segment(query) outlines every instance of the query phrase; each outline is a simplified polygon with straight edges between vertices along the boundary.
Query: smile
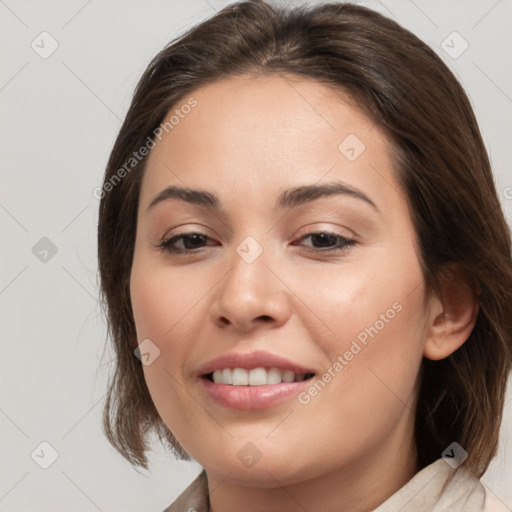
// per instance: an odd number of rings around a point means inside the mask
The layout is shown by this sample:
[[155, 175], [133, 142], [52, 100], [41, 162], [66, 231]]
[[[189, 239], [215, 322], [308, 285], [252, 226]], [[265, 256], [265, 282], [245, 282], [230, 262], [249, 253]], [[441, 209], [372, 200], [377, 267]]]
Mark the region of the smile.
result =
[[248, 410], [270, 407], [291, 399], [309, 385], [311, 380], [316, 374], [314, 370], [281, 356], [263, 351], [255, 351], [246, 353], [236, 352], [224, 354], [205, 363], [198, 369], [197, 374], [204, 391], [210, 400], [226, 408]]
[[274, 385], [284, 383], [300, 382], [313, 377], [314, 373], [296, 373], [292, 371], [275, 368], [266, 368], [261, 367], [248, 370], [241, 368], [230, 368], [218, 369], [205, 376], [213, 383], [237, 386], [251, 386]]

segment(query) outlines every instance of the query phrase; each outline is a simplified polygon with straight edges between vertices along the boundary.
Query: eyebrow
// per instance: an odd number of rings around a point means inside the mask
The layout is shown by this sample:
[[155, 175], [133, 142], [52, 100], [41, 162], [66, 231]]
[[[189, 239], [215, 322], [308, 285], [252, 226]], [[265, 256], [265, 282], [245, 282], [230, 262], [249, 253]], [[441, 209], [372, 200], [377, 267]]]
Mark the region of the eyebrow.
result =
[[[327, 182], [329, 183], [305, 185], [292, 188], [286, 190], [281, 193], [277, 200], [276, 205], [277, 209], [291, 209], [323, 197], [335, 195], [341, 195], [358, 199], [370, 205], [379, 213], [379, 210], [375, 203], [364, 193], [351, 185], [339, 181]], [[172, 185], [168, 187], [155, 196], [148, 207], [147, 210], [164, 201], [171, 199], [179, 199], [189, 203], [205, 207], [214, 210], [220, 211], [220, 200], [215, 194], [207, 191]]]

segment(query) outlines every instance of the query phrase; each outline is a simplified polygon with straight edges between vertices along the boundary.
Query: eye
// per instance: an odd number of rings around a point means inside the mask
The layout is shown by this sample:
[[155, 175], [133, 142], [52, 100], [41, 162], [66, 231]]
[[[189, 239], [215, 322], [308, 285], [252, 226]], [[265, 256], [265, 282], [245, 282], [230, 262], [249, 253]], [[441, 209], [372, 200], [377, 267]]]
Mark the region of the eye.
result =
[[355, 245], [356, 241], [345, 237], [336, 233], [323, 231], [312, 232], [305, 235], [300, 238], [300, 242], [310, 238], [312, 244], [311, 249], [307, 249], [316, 252], [342, 252]]
[[197, 249], [200, 249], [205, 245], [207, 240], [211, 240], [211, 238], [199, 232], [188, 232], [173, 236], [158, 243], [157, 246], [162, 250], [174, 254], [185, 254], [198, 252]]

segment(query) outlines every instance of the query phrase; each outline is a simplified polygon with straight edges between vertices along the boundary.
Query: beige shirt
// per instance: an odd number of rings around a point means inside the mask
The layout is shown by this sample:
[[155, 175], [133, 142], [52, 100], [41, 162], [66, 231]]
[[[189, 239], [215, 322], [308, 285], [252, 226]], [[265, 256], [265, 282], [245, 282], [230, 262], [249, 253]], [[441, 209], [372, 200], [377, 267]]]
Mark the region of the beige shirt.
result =
[[[512, 508], [508, 507], [496, 497], [487, 492], [482, 483], [472, 475], [459, 470], [450, 481], [449, 477], [455, 471], [441, 458], [419, 472], [406, 484], [372, 512], [512, 512]], [[198, 476], [172, 504], [162, 512], [209, 512], [209, 501], [206, 474], [204, 469]]]

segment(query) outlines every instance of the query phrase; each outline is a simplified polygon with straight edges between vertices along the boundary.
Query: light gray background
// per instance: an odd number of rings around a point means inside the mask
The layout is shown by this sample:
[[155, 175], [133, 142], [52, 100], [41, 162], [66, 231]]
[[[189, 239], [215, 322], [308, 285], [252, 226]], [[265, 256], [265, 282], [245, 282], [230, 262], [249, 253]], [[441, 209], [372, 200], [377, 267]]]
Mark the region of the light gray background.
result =
[[[0, 413], [0, 511], [159, 511], [169, 505], [200, 470], [199, 465], [176, 461], [156, 446], [149, 473], [138, 474], [107, 442], [101, 431], [101, 417], [110, 352], [101, 360], [106, 331], [97, 300], [96, 230], [98, 202], [91, 192], [100, 185], [107, 158], [129, 104], [135, 84], [151, 58], [168, 41], [229, 3], [222, 0], [152, 1], [90, 0], [56, 1], [0, 0], [0, 150], [1, 187], [0, 194], [1, 251], [0, 310], [2, 343]], [[396, 19], [436, 49], [460, 79], [471, 97], [493, 164], [497, 186], [510, 224], [512, 216], [511, 135], [512, 131], [512, 2], [508, 0], [450, 1], [400, 0], [364, 3]], [[483, 479], [488, 488], [512, 509], [512, 466], [512, 451], [509, 440], [512, 419], [512, 399], [509, 391], [499, 455]], [[470, 46], [463, 54], [453, 59], [443, 50], [442, 41], [456, 30]], [[46, 60], [30, 47], [33, 41], [42, 46], [40, 34], [46, 30], [60, 45]], [[58, 250], [42, 262], [31, 250], [42, 237], [48, 237]], [[49, 469], [42, 469], [34, 460], [49, 462], [50, 450], [39, 444], [47, 441], [59, 455]], [[456, 53], [462, 48], [460, 39], [447, 39]], [[51, 40], [44, 39], [47, 51]]]

